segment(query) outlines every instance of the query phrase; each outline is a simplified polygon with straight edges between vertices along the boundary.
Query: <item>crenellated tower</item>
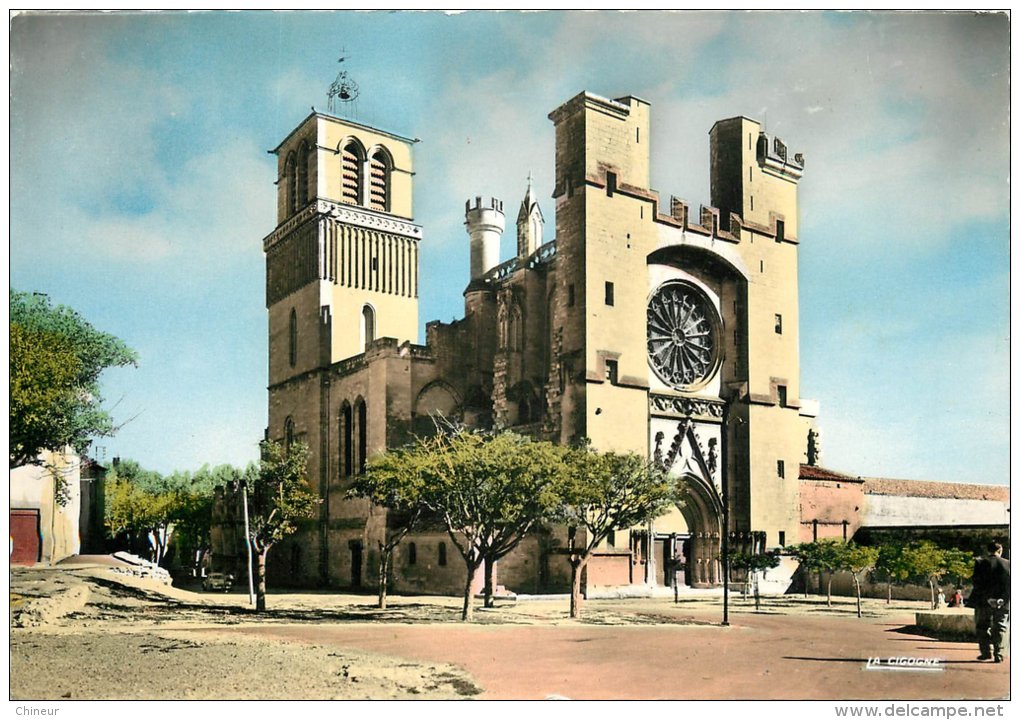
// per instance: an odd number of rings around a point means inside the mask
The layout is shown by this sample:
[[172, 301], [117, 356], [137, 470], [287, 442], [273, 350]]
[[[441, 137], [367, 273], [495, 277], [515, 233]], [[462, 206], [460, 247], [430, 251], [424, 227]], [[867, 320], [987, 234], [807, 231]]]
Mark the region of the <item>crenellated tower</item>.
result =
[[472, 281], [480, 279], [494, 267], [499, 264], [500, 243], [505, 224], [502, 201], [495, 198], [486, 198], [485, 202], [480, 196], [466, 202], [465, 207], [465, 226], [470, 238], [470, 276]]

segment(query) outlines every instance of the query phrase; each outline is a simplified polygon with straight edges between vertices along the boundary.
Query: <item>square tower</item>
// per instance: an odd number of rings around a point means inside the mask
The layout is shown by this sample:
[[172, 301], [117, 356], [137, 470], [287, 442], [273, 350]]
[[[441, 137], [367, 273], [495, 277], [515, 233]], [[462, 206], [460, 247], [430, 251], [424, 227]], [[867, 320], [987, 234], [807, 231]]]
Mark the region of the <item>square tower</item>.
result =
[[278, 226], [263, 242], [266, 259], [266, 302], [269, 313], [269, 383], [271, 387], [293, 376], [361, 354], [370, 342], [382, 336], [415, 343], [418, 330], [418, 257], [421, 228], [412, 222], [413, 140], [328, 115], [312, 113], [273, 151], [278, 157]]

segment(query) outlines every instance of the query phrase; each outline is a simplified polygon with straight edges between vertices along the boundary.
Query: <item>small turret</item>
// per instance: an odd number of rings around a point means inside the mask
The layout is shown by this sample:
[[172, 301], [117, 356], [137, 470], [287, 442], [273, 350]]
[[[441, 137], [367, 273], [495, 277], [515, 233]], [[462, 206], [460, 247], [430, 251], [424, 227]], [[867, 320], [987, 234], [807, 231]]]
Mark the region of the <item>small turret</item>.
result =
[[465, 223], [470, 240], [471, 281], [479, 279], [499, 263], [500, 240], [505, 227], [505, 219], [502, 202], [495, 198], [488, 198], [483, 205], [483, 198], [479, 196], [466, 202], [466, 218]]
[[544, 224], [544, 219], [532, 189], [532, 182], [529, 174], [527, 191], [522, 201], [517, 220], [517, 253], [519, 258], [525, 258], [529, 256], [542, 244]]

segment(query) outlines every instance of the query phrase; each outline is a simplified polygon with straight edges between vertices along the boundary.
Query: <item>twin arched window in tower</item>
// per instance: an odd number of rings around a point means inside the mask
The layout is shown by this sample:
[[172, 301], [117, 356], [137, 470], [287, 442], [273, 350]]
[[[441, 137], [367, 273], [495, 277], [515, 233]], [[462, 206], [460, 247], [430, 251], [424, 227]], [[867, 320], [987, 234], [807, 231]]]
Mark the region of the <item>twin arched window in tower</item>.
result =
[[[394, 165], [392, 157], [384, 146], [378, 145], [366, 149], [358, 139], [352, 137], [344, 140], [337, 149], [340, 160], [340, 177], [339, 200], [347, 204], [356, 205], [383, 212], [391, 212], [391, 177]], [[316, 188], [311, 187], [310, 170], [316, 161], [316, 154], [312, 145], [306, 140], [301, 142], [296, 151], [287, 154], [280, 183], [283, 189], [285, 215], [290, 217], [318, 194]]]
[[349, 138], [340, 145], [342, 190], [341, 199], [344, 203], [364, 206], [370, 209], [386, 212], [390, 212], [391, 178], [393, 167], [392, 157], [384, 146], [376, 146], [366, 150], [356, 138]]

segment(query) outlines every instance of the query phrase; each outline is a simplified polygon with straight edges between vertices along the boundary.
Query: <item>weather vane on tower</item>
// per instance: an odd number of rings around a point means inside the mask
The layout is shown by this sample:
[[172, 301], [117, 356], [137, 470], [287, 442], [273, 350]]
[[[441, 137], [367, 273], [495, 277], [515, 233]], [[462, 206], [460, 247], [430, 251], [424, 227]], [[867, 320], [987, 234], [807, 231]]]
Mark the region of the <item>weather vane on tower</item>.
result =
[[[359, 96], [359, 89], [357, 83], [346, 70], [341, 69], [328, 91], [328, 108], [331, 113], [341, 113], [341, 108], [348, 107], [356, 114], [356, 102]], [[341, 47], [341, 54], [337, 62], [342, 65], [349, 57], [345, 49]]]

